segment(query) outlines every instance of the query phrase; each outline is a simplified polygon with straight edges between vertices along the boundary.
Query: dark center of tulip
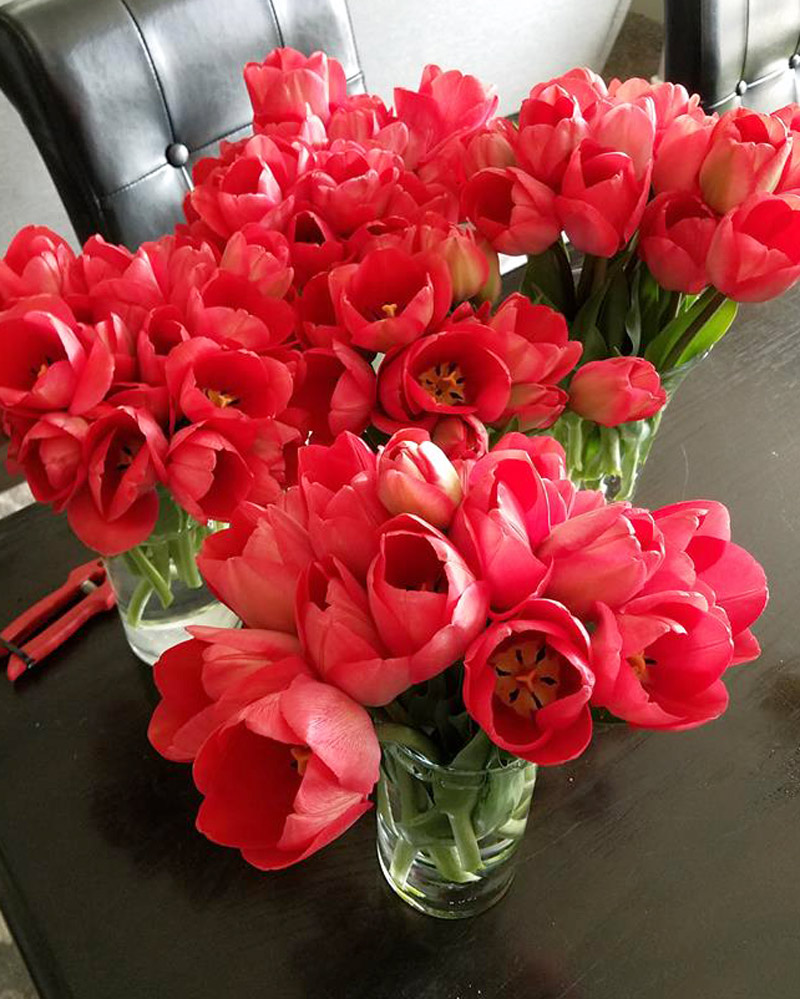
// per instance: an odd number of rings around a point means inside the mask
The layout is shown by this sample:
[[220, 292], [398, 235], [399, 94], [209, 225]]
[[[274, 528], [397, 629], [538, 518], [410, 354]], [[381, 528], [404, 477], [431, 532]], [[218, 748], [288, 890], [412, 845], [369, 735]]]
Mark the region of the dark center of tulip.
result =
[[116, 471], [125, 471], [132, 463], [136, 455], [136, 451], [130, 444], [122, 444], [119, 449], [117, 456]]
[[31, 372], [36, 380], [37, 380], [45, 375], [49, 367], [53, 363], [50, 357], [45, 357], [38, 369], [32, 367]]
[[229, 406], [237, 404], [239, 400], [235, 395], [221, 390], [206, 388], [204, 393], [214, 406], [221, 408], [225, 408]]
[[644, 685], [648, 684], [651, 678], [650, 674], [652, 666], [656, 665], [657, 661], [653, 658], [645, 657], [644, 652], [640, 652], [626, 659], [633, 670], [638, 680]]
[[436, 403], [449, 406], [465, 404], [466, 400], [464, 385], [465, 380], [460, 366], [455, 362], [441, 362], [427, 369], [419, 375], [418, 382]]
[[290, 747], [290, 753], [293, 758], [289, 765], [298, 772], [301, 777], [304, 775], [312, 752], [309, 747], [301, 746]]
[[518, 639], [513, 638], [501, 644], [489, 659], [489, 664], [496, 672], [495, 694], [521, 717], [528, 718], [538, 710], [556, 700], [562, 687], [564, 658], [552, 649], [540, 638], [523, 637]]
[[394, 318], [398, 309], [398, 303], [387, 303], [381, 306], [381, 310], [385, 318]]

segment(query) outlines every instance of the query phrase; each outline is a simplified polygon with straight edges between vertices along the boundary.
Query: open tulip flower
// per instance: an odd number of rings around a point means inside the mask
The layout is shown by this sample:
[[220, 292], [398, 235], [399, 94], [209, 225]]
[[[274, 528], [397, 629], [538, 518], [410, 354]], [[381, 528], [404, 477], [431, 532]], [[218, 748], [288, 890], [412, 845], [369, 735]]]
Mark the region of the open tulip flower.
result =
[[[377, 454], [348, 432], [332, 443], [301, 448], [298, 481], [273, 506], [244, 506], [231, 527], [207, 539], [200, 564], [218, 596], [241, 614], [249, 627], [242, 631], [198, 629], [194, 638], [164, 655], [155, 671], [162, 699], [151, 721], [150, 740], [168, 759], [195, 760], [194, 778], [204, 797], [197, 825], [211, 840], [238, 848], [256, 867], [275, 868], [300, 860], [341, 833], [368, 808], [367, 798], [377, 778], [377, 744], [406, 744], [428, 761], [469, 760], [478, 770], [491, 753], [544, 765], [560, 764], [581, 754], [591, 740], [595, 713], [655, 729], [685, 729], [716, 719], [727, 707], [726, 672], [760, 652], [750, 629], [767, 601], [766, 579], [755, 559], [731, 541], [728, 511], [718, 502], [689, 501], [651, 511], [578, 489], [567, 479], [565, 452], [553, 438], [509, 433], [489, 451], [457, 450], [452, 459], [420, 428], [398, 431]], [[472, 814], [475, 800], [437, 792], [424, 820], [430, 830], [440, 818], [466, 871], [481, 824]]]

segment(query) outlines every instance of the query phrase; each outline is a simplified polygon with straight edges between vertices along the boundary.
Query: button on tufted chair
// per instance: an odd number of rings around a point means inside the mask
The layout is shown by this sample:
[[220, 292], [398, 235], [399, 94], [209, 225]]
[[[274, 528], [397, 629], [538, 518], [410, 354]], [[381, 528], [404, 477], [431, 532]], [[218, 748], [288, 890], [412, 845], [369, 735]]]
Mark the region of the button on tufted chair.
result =
[[762, 111], [771, 111], [797, 100], [800, 92], [800, 0], [665, 0], [665, 77], [700, 94], [706, 111], [723, 111], [739, 106], [746, 106]]
[[179, 218], [193, 162], [216, 151], [220, 139], [240, 139], [250, 128], [251, 110], [241, 71], [246, 62], [261, 60], [273, 47], [287, 45], [308, 53], [320, 48], [342, 61], [351, 91], [363, 90], [363, 75], [359, 65], [346, 0], [13, 0], [0, 6], [0, 85], [17, 109], [40, 150], [81, 242], [94, 232], [133, 248], [172, 229]]

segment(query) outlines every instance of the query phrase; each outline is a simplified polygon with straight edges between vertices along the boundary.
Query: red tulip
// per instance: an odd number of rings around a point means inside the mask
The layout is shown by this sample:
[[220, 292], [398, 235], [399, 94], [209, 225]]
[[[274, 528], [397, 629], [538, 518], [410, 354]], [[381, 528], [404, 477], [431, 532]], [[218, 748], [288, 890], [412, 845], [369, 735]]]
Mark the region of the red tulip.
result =
[[300, 449], [298, 460], [298, 482], [308, 515], [308, 529], [313, 549], [319, 559], [333, 557], [339, 560], [361, 579], [365, 578], [368, 567], [377, 552], [379, 527], [388, 519], [387, 511], [378, 498], [376, 488], [376, 457], [365, 442], [349, 433], [341, 433], [331, 446], [308, 445]]
[[488, 168], [504, 168], [518, 165], [515, 150], [517, 132], [513, 124], [506, 118], [494, 118], [481, 130], [469, 139], [462, 143], [462, 150], [459, 157], [459, 176], [463, 173], [462, 183], [479, 171]]
[[329, 224], [318, 214], [308, 209], [295, 213], [288, 224], [286, 232], [296, 284], [302, 288], [311, 277], [321, 272], [326, 272], [333, 266], [341, 262], [345, 252], [344, 244], [338, 239]]
[[30, 225], [21, 229], [10, 243], [5, 255], [0, 262], [0, 308], [4, 308], [14, 300], [37, 294], [60, 295], [65, 289], [65, 283], [75, 255], [66, 241], [47, 227]]
[[408, 144], [408, 128], [393, 115], [377, 95], [367, 94], [354, 94], [348, 96], [345, 100], [333, 113], [327, 128], [327, 136], [330, 141], [341, 139], [356, 141], [366, 148], [379, 148], [397, 153], [402, 156]]
[[403, 171], [403, 163], [395, 153], [378, 148], [366, 149], [355, 142], [337, 139], [328, 150], [317, 154], [313, 170], [304, 178], [299, 190], [300, 198], [308, 201], [331, 226], [337, 235], [348, 236], [363, 224], [384, 216], [401, 213], [393, 210], [393, 201], [403, 197], [397, 184]]
[[649, 193], [650, 173], [649, 162], [642, 168], [633, 157], [617, 149], [601, 146], [593, 139], [586, 139], [574, 150], [563, 177], [560, 193], [555, 200], [555, 208], [560, 224], [575, 247], [583, 252], [609, 258], [627, 243], [638, 226]]
[[464, 701], [468, 711], [497, 745], [522, 758], [544, 765], [560, 764], [579, 756], [589, 743], [593, 731], [589, 703], [595, 679], [589, 665], [589, 638], [582, 624], [561, 605], [551, 600], [531, 599], [517, 609], [511, 618], [493, 624], [472, 644], [465, 659]]
[[[761, 654], [758, 645], [749, 628], [766, 606], [768, 596], [767, 581], [762, 567], [748, 552], [730, 541], [730, 518], [727, 510], [722, 504], [711, 501], [687, 501], [660, 508], [653, 512], [655, 522], [664, 535], [668, 552], [672, 549], [688, 556], [693, 571], [687, 585], [711, 588], [716, 605], [724, 611], [729, 621], [734, 644], [733, 663], [747, 662]], [[650, 587], [658, 584], [659, 573], [650, 580]], [[681, 583], [681, 588], [687, 588], [685, 578]]]
[[227, 420], [276, 416], [286, 408], [292, 393], [292, 377], [286, 365], [274, 358], [262, 357], [245, 350], [226, 350], [207, 338], [195, 338], [174, 349], [167, 360], [166, 375], [170, 395], [182, 414], [193, 422], [212, 418]]
[[497, 338], [494, 331], [476, 323], [468, 328], [456, 325], [424, 338], [387, 358], [378, 372], [378, 401], [382, 411], [375, 414], [374, 421], [379, 428], [392, 431], [413, 424], [432, 427], [440, 415], [475, 416], [487, 424], [499, 419], [508, 406], [511, 378], [507, 366], [494, 350]]
[[305, 525], [295, 514], [283, 496], [280, 501], [263, 510], [248, 503], [242, 504], [233, 514], [230, 528], [211, 535], [206, 539], [198, 559], [198, 566], [208, 586], [217, 597], [237, 613], [248, 628], [262, 628], [292, 633], [296, 630], [294, 611], [295, 595], [298, 577], [314, 557]]
[[706, 261], [710, 244], [717, 227], [717, 219], [699, 198], [686, 192], [676, 191], [659, 195], [649, 203], [642, 218], [638, 247], [638, 252], [661, 287], [673, 291], [679, 291], [689, 294], [698, 294], [707, 286]]
[[166, 458], [167, 485], [177, 502], [197, 520], [206, 523], [209, 519], [228, 522], [240, 504], [248, 497], [253, 485], [253, 477], [241, 453], [226, 435], [224, 425], [215, 425], [213, 420], [193, 424], [179, 431], [172, 440]]
[[565, 604], [576, 615], [586, 615], [597, 601], [601, 600], [615, 608], [635, 597], [664, 560], [665, 542], [648, 511], [632, 509], [625, 504], [613, 504], [578, 514], [555, 526], [537, 549], [537, 556], [550, 567], [546, 595]]
[[447, 456], [452, 462], [479, 458], [488, 452], [489, 446], [488, 432], [481, 421], [472, 416], [443, 416], [436, 421], [430, 433], [431, 439]]
[[340, 343], [334, 343], [331, 348], [313, 348], [304, 352], [302, 373], [291, 400], [285, 418], [300, 428], [304, 439], [312, 433], [314, 443], [329, 443], [343, 430], [360, 435], [369, 424], [375, 400], [376, 378], [373, 368], [356, 352]]
[[265, 298], [283, 298], [292, 285], [293, 271], [290, 265], [290, 249], [286, 237], [261, 225], [250, 223], [232, 235], [226, 244], [219, 263], [219, 272], [232, 274], [243, 279]]
[[792, 139], [784, 123], [779, 118], [740, 108], [723, 114], [715, 126], [699, 174], [699, 182], [704, 201], [715, 211], [722, 215], [743, 203], [750, 195], [761, 192], [770, 193], [776, 188], [792, 148]]
[[720, 677], [731, 662], [733, 647], [730, 629], [724, 612], [712, 605], [699, 592], [667, 591], [633, 599], [615, 614], [603, 602], [597, 605], [598, 625], [593, 637], [592, 667], [597, 677], [593, 702], [633, 725], [650, 728], [673, 729], [693, 727], [718, 717], [727, 708], [728, 696]]
[[708, 252], [707, 269], [712, 284], [726, 296], [740, 302], [760, 302], [779, 296], [800, 277], [800, 197], [791, 194], [777, 195], [759, 194], [728, 213], [720, 222]]
[[544, 92], [556, 86], [562, 89], [577, 102], [581, 112], [587, 120], [592, 120], [598, 108], [606, 107], [608, 103], [608, 91], [602, 78], [595, 72], [585, 67], [580, 67], [572, 69], [558, 77], [537, 85], [530, 91], [530, 98], [537, 98]]
[[499, 421], [506, 422], [516, 416], [520, 430], [540, 429], [552, 425], [565, 407], [568, 397], [557, 385], [573, 368], [581, 356], [583, 346], [578, 342], [569, 340], [568, 328], [563, 315], [544, 305], [532, 305], [526, 297], [515, 293], [505, 300], [488, 323], [499, 335], [494, 346], [496, 351], [508, 367], [512, 381], [508, 406]]
[[330, 348], [335, 341], [349, 343], [350, 336], [347, 330], [340, 326], [331, 295], [328, 273], [322, 272], [311, 278], [304, 287], [299, 297], [298, 308], [303, 340], [314, 347]]
[[488, 583], [490, 607], [493, 613], [505, 613], [530, 596], [540, 594], [548, 578], [548, 566], [536, 555], [536, 547], [550, 530], [548, 491], [526, 451], [492, 451], [474, 464], [469, 473], [466, 498], [457, 511], [449, 535], [478, 577]]
[[138, 333], [136, 341], [136, 356], [142, 379], [151, 386], [166, 385], [166, 376], [165, 369], [167, 358], [173, 349], [190, 338], [189, 334], [182, 322], [180, 311], [173, 306], [162, 306], [151, 311]]
[[256, 630], [197, 628], [198, 636], [168, 649], [154, 666], [153, 677], [161, 697], [148, 725], [148, 739], [156, 750], [167, 759], [179, 762], [190, 762], [195, 758], [206, 738], [217, 728], [249, 704], [270, 694], [286, 689], [297, 675], [314, 675], [309, 666], [299, 657], [300, 649], [296, 639], [287, 635]]
[[656, 149], [666, 130], [677, 118], [685, 115], [699, 121], [704, 121], [707, 117], [700, 106], [700, 97], [697, 93], [690, 95], [683, 85], [664, 82], [654, 84], [642, 78], [631, 78], [624, 81], [613, 80], [609, 86], [609, 98], [616, 103], [634, 104], [644, 109], [650, 101], [654, 110], [656, 131]]
[[440, 217], [429, 214], [416, 228], [418, 245], [428, 256], [443, 260], [447, 266], [452, 285], [452, 301], [456, 303], [476, 296], [484, 289], [490, 278], [490, 267], [496, 264], [496, 253], [488, 244], [478, 238], [473, 230], [457, 226]]
[[491, 168], [479, 171], [468, 181], [463, 190], [461, 200], [462, 211], [476, 226], [498, 252], [515, 255], [543, 253], [558, 238], [560, 229], [555, 210], [554, 196], [551, 189], [522, 170], [511, 167], [504, 169]]
[[428, 433], [424, 430], [408, 429], [397, 433], [386, 444], [378, 458], [377, 492], [382, 503], [391, 514], [411, 513], [420, 517], [437, 528], [446, 529], [462, 497], [462, 489], [458, 473], [444, 452], [432, 442]]
[[614, 357], [588, 363], [578, 370], [573, 377], [569, 389], [569, 407], [584, 418], [609, 427], [654, 416], [666, 403], [667, 399], [657, 371], [650, 362], [638, 357]]
[[165, 478], [164, 459], [168, 445], [161, 430], [146, 411], [119, 407], [91, 424], [84, 442], [84, 459], [87, 469], [87, 480], [70, 499], [67, 510], [70, 527], [83, 543], [106, 556], [119, 554], [143, 542], [152, 532], [158, 519], [159, 501], [154, 485]]
[[25, 434], [20, 443], [16, 459], [23, 470], [34, 497], [40, 502], [52, 503], [55, 512], [61, 512], [83, 480], [85, 473], [83, 462], [83, 442], [89, 428], [85, 420], [62, 413], [54, 412], [44, 414]]
[[307, 57], [293, 48], [276, 48], [260, 63], [249, 62], [245, 67], [244, 76], [254, 113], [254, 121], [257, 128], [287, 121], [300, 121], [312, 115], [327, 123], [331, 111], [342, 104], [346, 98], [346, 78], [341, 63], [318, 51]]
[[776, 193], [800, 190], [800, 141], [797, 136], [800, 131], [800, 105], [793, 103], [773, 113], [773, 116], [781, 120], [786, 127], [792, 140], [791, 151], [775, 190]]
[[204, 797], [197, 819], [197, 828], [214, 842], [238, 848], [246, 861], [261, 869], [279, 869], [302, 860], [341, 835], [371, 806], [367, 798], [378, 778], [380, 749], [369, 715], [343, 692], [305, 676], [298, 676], [286, 690], [265, 697], [244, 708], [206, 740], [194, 764], [194, 781]]
[[[112, 383], [114, 371], [113, 357], [101, 338], [96, 337], [87, 350], [75, 330], [53, 312], [8, 310], [0, 319], [0, 403], [7, 408], [32, 412], [67, 410], [73, 415], [82, 415], [94, 407], [104, 398]], [[70, 311], [62, 308], [61, 313], [66, 319]]]
[[419, 89], [415, 91], [395, 87], [394, 100], [398, 118], [407, 125], [409, 132], [409, 144], [403, 156], [410, 170], [436, 155], [447, 141], [462, 138], [478, 131], [496, 111], [498, 100], [493, 88], [484, 86], [477, 78], [454, 70], [444, 72], [436, 65], [427, 65], [423, 71]]
[[663, 132], [655, 152], [652, 180], [653, 187], [657, 193], [679, 191], [700, 195], [699, 172], [706, 155], [716, 123], [716, 117], [699, 117], [688, 113], [677, 116]]
[[329, 278], [333, 302], [341, 324], [349, 331], [353, 345], [367, 350], [384, 352], [415, 340], [427, 329], [439, 324], [447, 313], [452, 301], [452, 287], [447, 266], [443, 260], [421, 254], [413, 255], [398, 249], [379, 249], [368, 253], [361, 262], [334, 270]]
[[528, 98], [522, 102], [519, 115], [519, 130], [516, 146], [516, 150], [520, 166], [541, 182], [555, 189], [560, 183], [573, 150], [588, 134], [588, 126], [580, 111], [577, 101], [562, 86], [554, 85], [543, 88], [535, 87]]

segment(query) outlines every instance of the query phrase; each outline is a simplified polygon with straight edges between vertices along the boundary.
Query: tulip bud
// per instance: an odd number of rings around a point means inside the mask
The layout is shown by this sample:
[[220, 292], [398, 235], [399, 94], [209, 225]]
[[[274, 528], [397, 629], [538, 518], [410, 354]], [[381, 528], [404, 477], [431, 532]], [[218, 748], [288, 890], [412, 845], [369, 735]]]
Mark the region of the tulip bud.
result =
[[723, 115], [715, 127], [699, 176], [700, 187], [704, 200], [716, 212], [723, 214], [742, 203], [751, 194], [759, 192], [771, 192], [776, 188], [791, 150], [792, 140], [784, 123], [780, 119], [741, 108]]
[[426, 430], [406, 429], [395, 434], [386, 445], [378, 460], [378, 496], [385, 507], [393, 514], [409, 513], [417, 515], [432, 525], [443, 529], [448, 526], [462, 497], [462, 488], [458, 473], [446, 454], [431, 441]]
[[709, 246], [717, 226], [717, 219], [699, 198], [687, 192], [675, 191], [659, 195], [647, 206], [641, 223], [638, 251], [661, 288], [692, 294], [700, 293], [709, 283], [706, 273], [706, 259]]
[[666, 403], [667, 398], [657, 371], [650, 362], [638, 357], [624, 357], [620, 356], [588, 363], [575, 374], [570, 385], [570, 408], [584, 418], [609, 427], [654, 416]]
[[439, 447], [451, 461], [467, 459], [479, 459], [488, 452], [489, 447], [488, 434], [483, 423], [471, 416], [454, 416], [441, 417], [433, 429], [431, 436], [433, 443]]

